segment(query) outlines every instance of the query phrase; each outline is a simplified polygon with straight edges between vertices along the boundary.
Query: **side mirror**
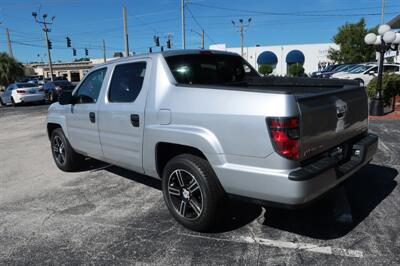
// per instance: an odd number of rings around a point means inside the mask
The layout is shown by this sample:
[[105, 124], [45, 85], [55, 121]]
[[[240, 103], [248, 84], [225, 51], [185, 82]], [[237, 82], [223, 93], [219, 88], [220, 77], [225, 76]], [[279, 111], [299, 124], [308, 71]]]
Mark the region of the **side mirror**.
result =
[[74, 98], [71, 91], [63, 91], [60, 95], [58, 101], [59, 99], [59, 104], [62, 105], [74, 104]]

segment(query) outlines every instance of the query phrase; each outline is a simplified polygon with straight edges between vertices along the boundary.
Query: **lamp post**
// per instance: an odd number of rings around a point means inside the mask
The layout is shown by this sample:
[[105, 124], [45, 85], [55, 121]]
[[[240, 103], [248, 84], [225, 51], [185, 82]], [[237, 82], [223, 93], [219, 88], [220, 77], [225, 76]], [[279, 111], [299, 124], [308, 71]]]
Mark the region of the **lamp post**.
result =
[[369, 45], [375, 45], [376, 49], [379, 54], [378, 72], [377, 83], [375, 94], [373, 98], [370, 103], [370, 107], [369, 114], [375, 116], [380, 116], [384, 115], [384, 104], [382, 92], [382, 82], [383, 70], [384, 56], [387, 51], [392, 50], [397, 51], [400, 41], [400, 33], [396, 33], [392, 31], [389, 25], [383, 24], [378, 29], [378, 35], [371, 33], [367, 34], [364, 39], [365, 43]]

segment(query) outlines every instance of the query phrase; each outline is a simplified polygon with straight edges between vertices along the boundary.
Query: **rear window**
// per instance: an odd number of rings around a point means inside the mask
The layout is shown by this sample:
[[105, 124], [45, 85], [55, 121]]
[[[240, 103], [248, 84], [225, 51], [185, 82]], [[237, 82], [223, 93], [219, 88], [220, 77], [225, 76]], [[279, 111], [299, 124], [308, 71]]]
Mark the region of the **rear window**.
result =
[[63, 86], [73, 85], [68, 81], [54, 81], [54, 85], [59, 86], [65, 85]]
[[244, 60], [240, 56], [215, 54], [208, 53], [206, 54], [197, 54], [185, 55], [169, 56], [165, 58], [170, 69], [175, 79], [179, 83], [184, 84], [207, 85], [211, 84], [218, 85], [232, 85], [246, 82], [246, 78], [252, 76], [258, 76], [254, 69]]
[[20, 83], [15, 85], [17, 85], [17, 88], [23, 88], [36, 87], [36, 85], [32, 83]]

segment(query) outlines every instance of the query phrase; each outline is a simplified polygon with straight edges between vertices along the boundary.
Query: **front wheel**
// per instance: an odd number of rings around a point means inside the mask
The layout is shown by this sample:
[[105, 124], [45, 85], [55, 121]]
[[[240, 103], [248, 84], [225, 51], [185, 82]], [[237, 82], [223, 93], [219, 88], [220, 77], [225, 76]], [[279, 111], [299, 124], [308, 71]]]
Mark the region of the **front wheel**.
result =
[[67, 172], [75, 170], [78, 168], [82, 159], [82, 156], [74, 151], [64, 134], [61, 128], [57, 128], [52, 132], [51, 137], [51, 146], [53, 158], [58, 168], [62, 170]]
[[162, 184], [164, 199], [169, 210], [176, 220], [188, 229], [196, 231], [207, 231], [219, 225], [223, 218], [223, 211], [226, 201], [226, 195], [213, 170], [210, 165], [205, 159], [189, 154], [184, 154], [175, 157], [168, 162], [163, 172]]

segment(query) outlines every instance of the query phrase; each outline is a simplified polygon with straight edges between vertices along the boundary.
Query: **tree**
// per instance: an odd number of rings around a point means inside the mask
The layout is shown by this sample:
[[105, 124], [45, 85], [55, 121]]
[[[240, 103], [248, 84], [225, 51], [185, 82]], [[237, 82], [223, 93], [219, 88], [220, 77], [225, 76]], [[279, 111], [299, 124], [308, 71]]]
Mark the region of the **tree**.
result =
[[299, 77], [304, 76], [304, 71], [305, 71], [302, 65], [297, 63], [295, 63], [290, 65], [289, 64], [288, 70], [288, 74], [291, 76]]
[[271, 65], [263, 64], [260, 65], [258, 70], [260, 74], [267, 75], [272, 73], [273, 71], [273, 69]]
[[340, 46], [340, 50], [329, 49], [328, 54], [328, 58], [338, 63], [358, 63], [362, 62], [375, 61], [376, 57], [375, 51], [374, 47], [369, 45], [365, 44], [364, 39], [365, 35], [371, 32], [377, 33], [376, 27], [371, 29], [367, 29], [364, 18], [361, 18], [359, 22], [355, 23], [346, 23], [338, 28], [338, 33], [333, 37], [333, 41]]
[[[383, 74], [382, 89], [383, 96], [385, 104], [390, 104], [392, 97], [399, 95], [400, 95], [400, 75], [393, 73], [387, 72]], [[376, 90], [377, 81], [377, 77], [375, 77], [368, 83], [367, 88], [367, 93], [370, 98], [372, 98], [375, 96]]]
[[6, 53], [0, 53], [0, 85], [6, 86], [21, 77], [24, 76], [24, 69], [22, 64], [18, 62], [13, 58], [11, 57]]

